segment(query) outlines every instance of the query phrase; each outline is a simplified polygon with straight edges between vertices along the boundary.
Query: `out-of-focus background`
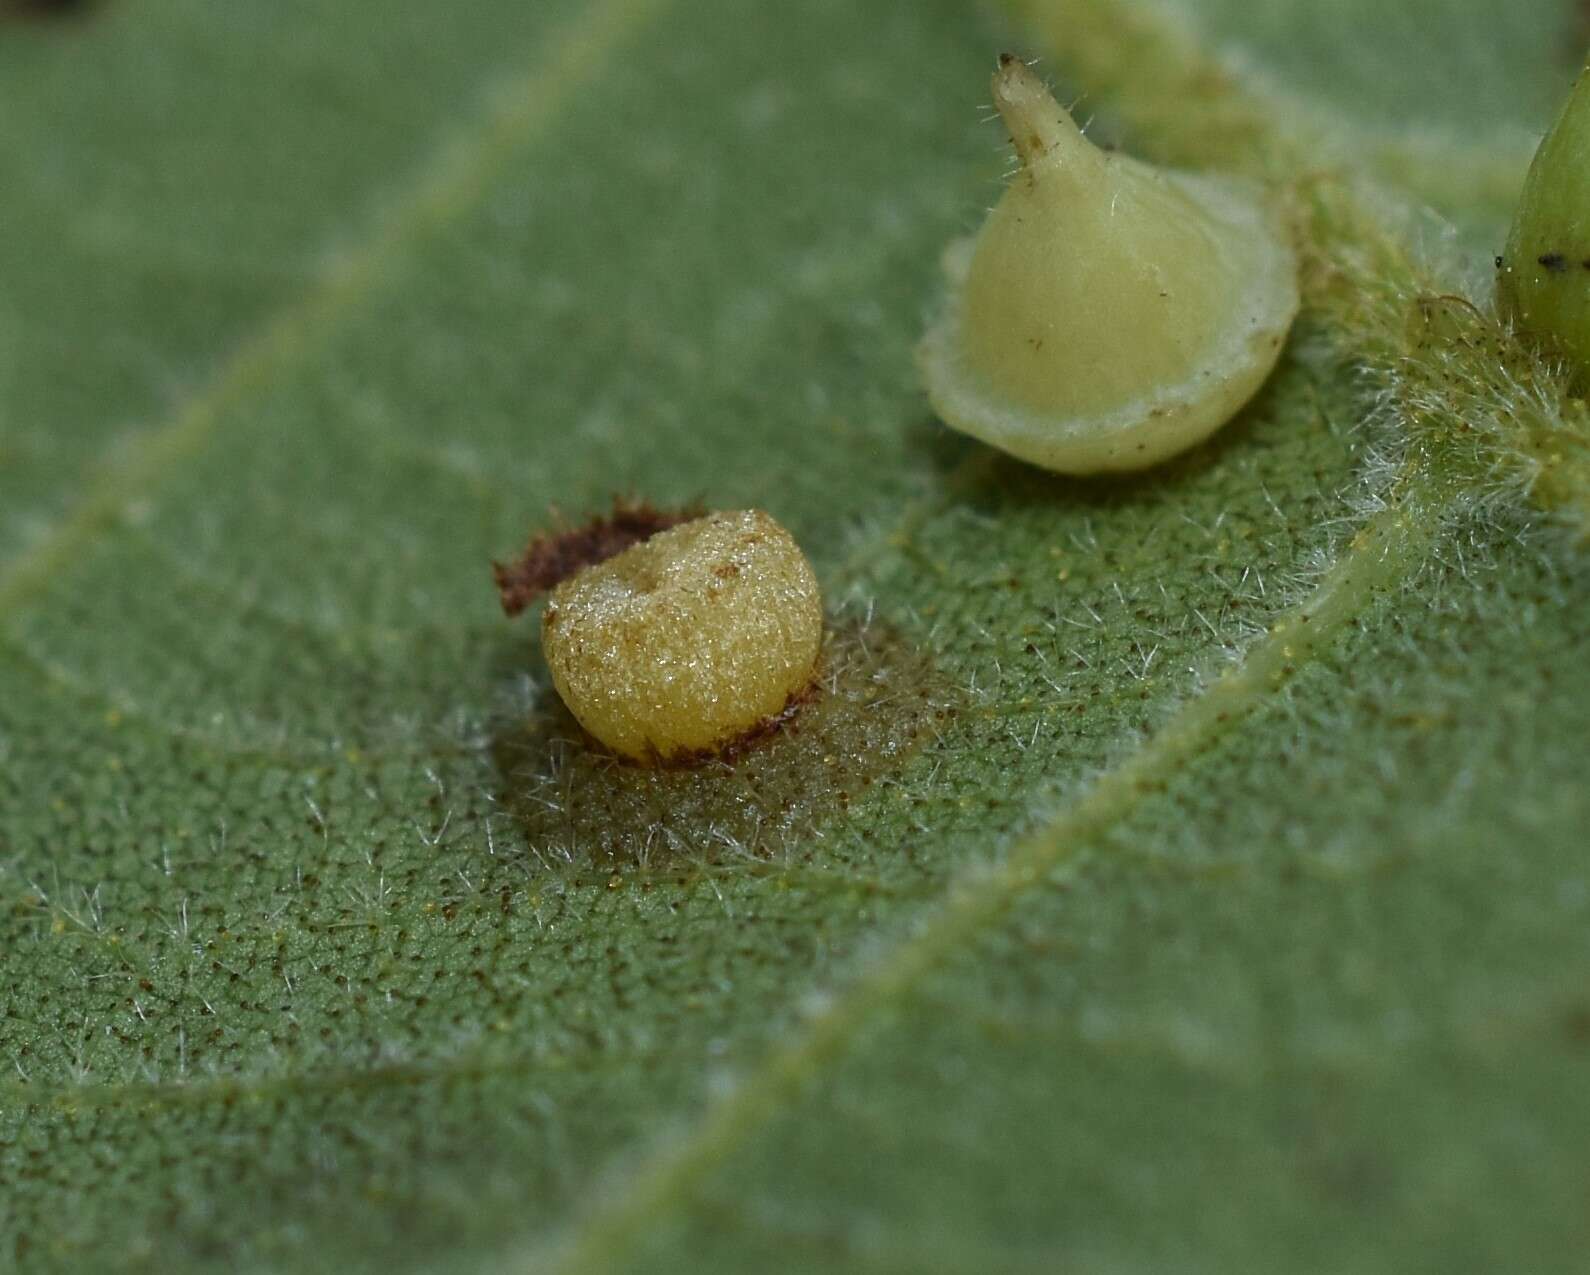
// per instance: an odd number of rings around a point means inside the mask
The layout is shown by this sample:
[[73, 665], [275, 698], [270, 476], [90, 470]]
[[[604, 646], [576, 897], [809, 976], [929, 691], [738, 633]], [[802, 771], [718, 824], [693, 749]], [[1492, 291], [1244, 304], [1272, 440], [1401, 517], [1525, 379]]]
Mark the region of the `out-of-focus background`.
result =
[[[1100, 140], [1161, 162], [1242, 170], [1289, 198], [1331, 181], [1380, 229], [1314, 246], [1321, 261], [1406, 249], [1423, 290], [1488, 302], [1489, 272], [1534, 147], [1582, 62], [1590, 26], [1568, 0], [1058, 0], [749, 4], [639, 0], [207, 4], [192, 0], [0, 6], [0, 1265], [42, 1270], [1574, 1271], [1590, 1239], [1590, 982], [1582, 654], [1590, 612], [1580, 556], [1520, 501], [1476, 491], [1423, 539], [1397, 530], [1398, 399], [1359, 354], [1394, 339], [1311, 302], [1267, 391], [1208, 447], [1140, 479], [1066, 482], [996, 458], [933, 421], [911, 362], [949, 240], [974, 229], [1008, 166], [986, 79], [1001, 48], [1035, 57]], [[803, 730], [740, 767], [642, 777], [601, 758], [559, 712], [528, 625], [501, 617], [488, 573], [557, 507], [575, 517], [621, 493], [772, 511], [812, 554], [831, 610], [830, 695]], [[1319, 641], [1273, 638], [1332, 574], [1368, 579], [1366, 526], [1403, 546]], [[1229, 668], [1275, 666], [1196, 736], [1176, 727]]]

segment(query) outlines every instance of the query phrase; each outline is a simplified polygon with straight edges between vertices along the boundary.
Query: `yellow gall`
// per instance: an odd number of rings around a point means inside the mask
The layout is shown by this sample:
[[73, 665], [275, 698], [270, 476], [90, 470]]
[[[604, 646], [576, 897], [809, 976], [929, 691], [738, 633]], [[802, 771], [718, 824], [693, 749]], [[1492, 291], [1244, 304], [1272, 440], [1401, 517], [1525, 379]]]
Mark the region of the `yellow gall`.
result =
[[542, 618], [542, 647], [558, 692], [585, 730], [613, 752], [637, 761], [677, 761], [725, 750], [774, 720], [810, 689], [822, 641], [823, 613], [819, 587], [808, 560], [788, 532], [764, 511], [715, 512], [666, 529], [566, 578], [551, 591]]

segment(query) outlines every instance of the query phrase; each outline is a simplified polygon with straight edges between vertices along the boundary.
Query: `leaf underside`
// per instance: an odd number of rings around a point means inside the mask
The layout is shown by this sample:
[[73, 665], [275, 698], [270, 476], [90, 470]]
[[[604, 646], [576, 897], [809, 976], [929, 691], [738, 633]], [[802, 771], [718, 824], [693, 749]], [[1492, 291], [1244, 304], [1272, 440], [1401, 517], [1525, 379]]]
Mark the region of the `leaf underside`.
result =
[[[626, 0], [442, 7], [401, 0], [235, 6], [109, 0], [68, 15], [0, 12], [0, 951], [0, 1263], [43, 1269], [1572, 1271], [1590, 1242], [1590, 796], [1583, 782], [1590, 572], [1558, 522], [1590, 507], [1554, 374], [1487, 327], [1487, 271], [1532, 147], [1583, 56], [1580, 5], [1502, 0], [1020, 0], [998, 14], [972, 3], [743, 5]], [[1271, 383], [1210, 445], [1139, 478], [1082, 482], [1044, 476], [946, 432], [925, 408], [910, 352], [937, 294], [939, 250], [998, 197], [1004, 138], [978, 114], [994, 52], [1036, 55], [1100, 136], [1155, 159], [1252, 171], [1290, 193], [1309, 270], [1305, 311]], [[682, 779], [642, 780], [593, 753], [553, 700], [528, 622], [503, 619], [489, 572], [557, 508], [576, 518], [615, 496], [771, 511], [813, 556], [835, 621], [828, 698], [771, 751]]]

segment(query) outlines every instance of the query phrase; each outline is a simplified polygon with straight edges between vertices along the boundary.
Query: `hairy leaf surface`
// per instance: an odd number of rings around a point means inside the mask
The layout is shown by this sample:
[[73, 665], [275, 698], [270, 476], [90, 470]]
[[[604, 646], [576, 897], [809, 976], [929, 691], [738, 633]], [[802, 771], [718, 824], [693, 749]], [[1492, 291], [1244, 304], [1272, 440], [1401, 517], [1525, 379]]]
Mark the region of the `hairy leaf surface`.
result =
[[[1486, 317], [1489, 269], [1532, 147], [1584, 54], [1583, 12], [1568, 0], [1021, 0], [755, 5], [668, 0], [216, 6], [189, 0], [112, 0], [56, 16], [0, 8], [0, 1054], [0, 1263], [49, 1269], [1082, 1271], [1573, 1270], [1590, 1241], [1590, 791], [1583, 782], [1590, 582], [1571, 511], [1590, 506], [1571, 463], [1575, 407]], [[980, 109], [997, 50], [1034, 55], [1106, 139], [1158, 160], [1260, 174], [1290, 202], [1308, 268], [1305, 311], [1271, 383], [1210, 445], [1133, 479], [1063, 481], [997, 457], [932, 420], [910, 354], [939, 290], [939, 250], [998, 197], [1006, 147]], [[827, 693], [796, 731], [736, 765], [650, 780], [593, 755], [555, 701], [528, 624], [502, 618], [488, 571], [549, 516], [607, 507], [614, 493], [773, 512], [811, 554], [830, 605]]]

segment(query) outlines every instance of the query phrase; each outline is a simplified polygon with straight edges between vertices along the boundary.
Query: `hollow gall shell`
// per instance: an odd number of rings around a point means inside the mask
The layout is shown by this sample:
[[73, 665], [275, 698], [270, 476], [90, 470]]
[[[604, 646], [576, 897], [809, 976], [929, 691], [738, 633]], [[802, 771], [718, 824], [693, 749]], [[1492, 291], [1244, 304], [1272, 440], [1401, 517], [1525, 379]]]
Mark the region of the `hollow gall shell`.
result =
[[1003, 55], [992, 88], [1020, 161], [1019, 171], [975, 238], [953, 245], [944, 258], [949, 287], [944, 309], [919, 346], [919, 362], [933, 406], [947, 423], [1033, 464], [1064, 473], [1130, 470], [1153, 464], [1194, 445], [1232, 418], [1272, 370], [1299, 305], [1296, 258], [1279, 218], [1258, 189], [1238, 180], [1164, 170], [1093, 147], [1036, 76], [1016, 58]]
[[610, 750], [638, 761], [672, 761], [723, 750], [781, 714], [810, 687], [822, 641], [823, 617], [820, 590], [808, 560], [786, 530], [763, 511], [716, 512], [664, 530], [564, 580], [551, 591], [542, 619], [542, 648], [561, 698], [586, 730]]
[[1590, 72], [1581, 72], [1561, 114], [1540, 145], [1529, 170], [1504, 255], [1498, 259], [1497, 296], [1500, 309], [1523, 330], [1545, 342], [1552, 350], [1573, 360], [1581, 387], [1590, 377]]

